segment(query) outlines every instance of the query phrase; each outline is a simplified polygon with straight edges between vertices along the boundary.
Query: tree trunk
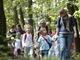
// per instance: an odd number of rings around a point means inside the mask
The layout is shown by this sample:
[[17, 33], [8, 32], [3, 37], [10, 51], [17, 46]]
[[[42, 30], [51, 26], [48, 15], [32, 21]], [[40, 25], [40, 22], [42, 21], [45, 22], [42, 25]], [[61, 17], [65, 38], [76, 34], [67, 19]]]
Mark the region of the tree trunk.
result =
[[14, 12], [14, 25], [17, 26], [15, 25], [19, 24], [18, 14], [16, 9], [17, 7], [16, 6], [13, 8]]
[[[32, 14], [29, 13], [30, 12], [32, 11], [31, 5], [32, 6], [32, 0], [30, 0], [28, 1], [28, 8], [29, 8], [28, 17], [30, 19], [28, 20], [29, 21], [29, 23], [33, 27], [33, 19], [32, 19]], [[32, 29], [33, 30], [33, 29]], [[32, 32], [33, 32], [33, 31]]]
[[[80, 52], [80, 48], [79, 45], [80, 47], [80, 42], [79, 33], [77, 25], [77, 22], [75, 18], [74, 18], [76, 26], [77, 34], [77, 38], [75, 38], [76, 51], [79, 52]], [[68, 9], [70, 14], [73, 15], [73, 14], [77, 9], [78, 11], [78, 7], [76, 5], [72, 5], [71, 7], [71, 3], [68, 3], [67, 6]], [[68, 1], [72, 1], [74, 0], [70, 0]]]
[[24, 28], [25, 23], [23, 15], [22, 9], [21, 7], [19, 11], [20, 15], [20, 19], [22, 28]]
[[[0, 36], [0, 46], [1, 44], [7, 45], [7, 43], [2, 41], [5, 40], [2, 37], [6, 37], [6, 18], [5, 18], [5, 14], [4, 14], [3, 0], [0, 0], [0, 35], [2, 35]], [[1, 37], [1, 36], [3, 36]]]

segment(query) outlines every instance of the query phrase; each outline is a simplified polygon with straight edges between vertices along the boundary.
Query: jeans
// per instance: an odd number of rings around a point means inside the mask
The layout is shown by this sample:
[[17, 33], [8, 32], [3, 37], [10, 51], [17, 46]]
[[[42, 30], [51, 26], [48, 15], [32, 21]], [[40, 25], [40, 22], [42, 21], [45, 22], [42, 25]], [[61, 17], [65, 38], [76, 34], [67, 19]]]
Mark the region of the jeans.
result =
[[43, 60], [43, 57], [46, 56], [47, 58], [48, 54], [48, 51], [50, 50], [41, 50], [40, 52], [41, 56], [41, 60]]
[[59, 34], [60, 46], [60, 54], [61, 60], [69, 59], [70, 60], [71, 56], [70, 50], [73, 39], [74, 35], [73, 37], [73, 34]]

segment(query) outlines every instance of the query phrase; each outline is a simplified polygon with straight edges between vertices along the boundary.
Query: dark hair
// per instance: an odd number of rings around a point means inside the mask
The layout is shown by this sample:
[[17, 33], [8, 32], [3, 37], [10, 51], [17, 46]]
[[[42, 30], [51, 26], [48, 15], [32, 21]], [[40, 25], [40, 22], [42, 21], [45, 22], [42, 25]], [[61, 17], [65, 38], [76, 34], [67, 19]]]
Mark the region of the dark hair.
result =
[[14, 25], [11, 25], [11, 28], [14, 28]]
[[59, 14], [61, 14], [66, 13], [65, 8], [64, 10], [63, 8], [59, 10]]
[[21, 30], [21, 25], [19, 24], [17, 24], [16, 27], [20, 27]]

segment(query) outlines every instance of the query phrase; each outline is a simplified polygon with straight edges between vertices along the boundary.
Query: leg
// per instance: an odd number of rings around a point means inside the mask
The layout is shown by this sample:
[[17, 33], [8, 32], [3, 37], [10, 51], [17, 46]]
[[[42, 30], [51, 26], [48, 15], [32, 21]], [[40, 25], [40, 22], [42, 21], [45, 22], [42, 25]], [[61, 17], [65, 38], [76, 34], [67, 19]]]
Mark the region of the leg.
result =
[[24, 50], [24, 57], [27, 57], [28, 55], [29, 50], [30, 52], [30, 47], [25, 47]]
[[64, 60], [65, 56], [65, 52], [66, 44], [66, 39], [64, 35], [65, 34], [59, 34], [60, 47], [60, 54], [61, 60]]
[[49, 49], [48, 56], [48, 60], [51, 60], [51, 51]]
[[33, 47], [31, 47], [30, 50], [30, 57], [33, 57]]
[[67, 48], [65, 54], [66, 58], [69, 59], [71, 58], [71, 53], [70, 52], [71, 46], [73, 39], [73, 34], [68, 34], [67, 37]]

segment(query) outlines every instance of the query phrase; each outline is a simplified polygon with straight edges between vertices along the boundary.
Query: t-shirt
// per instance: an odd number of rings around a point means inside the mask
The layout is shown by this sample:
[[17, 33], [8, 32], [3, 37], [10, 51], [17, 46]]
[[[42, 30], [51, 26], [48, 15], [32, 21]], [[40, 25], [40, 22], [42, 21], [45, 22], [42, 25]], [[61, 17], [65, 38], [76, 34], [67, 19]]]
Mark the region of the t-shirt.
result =
[[[44, 39], [41, 35], [38, 40], [38, 41], [40, 44], [40, 50], [49, 50], [49, 45]], [[49, 35], [45, 35], [47, 36], [43, 36], [49, 41], [52, 41], [52, 39]]]
[[20, 32], [18, 33], [24, 34], [26, 32], [24, 30], [20, 29], [21, 30], [17, 29], [16, 32]]
[[[62, 21], [61, 17], [58, 17], [57, 22], [57, 27], [60, 28], [59, 32], [69, 32], [67, 29], [65, 29], [63, 29], [62, 22]], [[75, 22], [73, 17], [71, 16], [69, 19], [69, 29], [71, 33], [72, 31], [73, 33], [73, 26], [75, 26]], [[66, 28], [66, 26], [67, 21], [68, 20], [64, 19], [63, 18], [64, 26]]]
[[13, 33], [10, 29], [8, 32], [9, 37], [11, 34], [13, 38], [14, 36], [14, 39], [16, 35], [16, 31], [13, 31]]
[[16, 46], [21, 47], [21, 42], [22, 44], [21, 39], [15, 39], [15, 47], [18, 47]]
[[[22, 46], [30, 47], [33, 46], [33, 42], [34, 42], [36, 47], [37, 47], [37, 43], [34, 37], [32, 41], [32, 34], [30, 33], [31, 34], [27, 34], [26, 41], [25, 38], [25, 34], [23, 34], [22, 41]], [[24, 41], [25, 40], [25, 44]]]
[[[52, 48], [51, 46], [50, 51], [53, 51], [57, 49], [59, 50], [60, 45], [59, 41], [59, 37], [55, 42], [52, 42]], [[55, 35], [51, 38], [54, 39], [56, 38], [56, 35]]]

